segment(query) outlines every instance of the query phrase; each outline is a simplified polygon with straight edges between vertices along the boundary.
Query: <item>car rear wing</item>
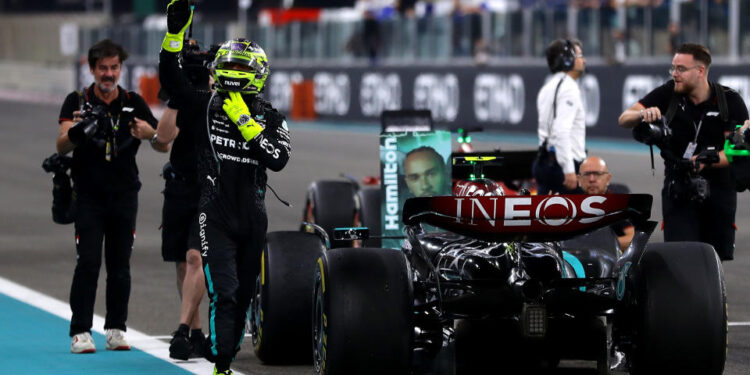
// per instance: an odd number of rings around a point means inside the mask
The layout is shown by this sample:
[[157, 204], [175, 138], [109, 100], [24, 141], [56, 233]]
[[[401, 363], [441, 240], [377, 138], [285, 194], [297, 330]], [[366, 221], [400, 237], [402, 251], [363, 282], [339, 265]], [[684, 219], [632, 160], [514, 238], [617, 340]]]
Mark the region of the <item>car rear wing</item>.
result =
[[646, 222], [650, 216], [653, 197], [647, 194], [607, 194], [605, 195], [561, 195], [468, 197], [440, 196], [408, 199], [404, 204], [402, 220], [407, 225], [427, 224], [462, 235], [494, 242], [523, 241], [535, 242], [562, 241], [614, 223], [624, 219], [630, 219], [634, 224]]

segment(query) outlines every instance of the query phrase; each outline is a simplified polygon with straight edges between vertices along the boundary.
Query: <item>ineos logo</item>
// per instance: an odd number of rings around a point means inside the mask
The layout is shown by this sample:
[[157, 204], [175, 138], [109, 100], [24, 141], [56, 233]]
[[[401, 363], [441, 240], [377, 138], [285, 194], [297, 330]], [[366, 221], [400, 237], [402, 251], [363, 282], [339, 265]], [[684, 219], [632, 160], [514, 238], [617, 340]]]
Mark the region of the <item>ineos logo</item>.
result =
[[519, 124], [523, 118], [525, 106], [525, 92], [524, 81], [520, 75], [514, 74], [507, 76], [496, 74], [480, 74], [476, 76], [474, 83], [474, 110], [477, 120], [482, 121], [508, 123], [515, 125]]
[[346, 116], [349, 111], [351, 95], [350, 92], [350, 84], [349, 77], [345, 74], [315, 73], [314, 78], [315, 111], [320, 114]]
[[440, 121], [454, 121], [457, 117], [459, 106], [459, 87], [458, 80], [455, 74], [440, 75], [431, 73], [429, 74], [421, 74], [416, 77], [414, 85], [414, 108], [431, 110], [433, 118]]
[[369, 117], [379, 116], [383, 110], [391, 110], [401, 108], [401, 103], [402, 89], [400, 79], [398, 75], [394, 73], [385, 75], [380, 73], [367, 73], [362, 76], [360, 92], [360, 103], [362, 114]]
[[[551, 196], [539, 203], [536, 210], [536, 218], [543, 224], [550, 226], [561, 226], [570, 223], [577, 215], [577, 208], [573, 201], [568, 198], [557, 196]], [[546, 216], [552, 216], [556, 219], [550, 219]], [[562, 209], [563, 215], [559, 214]], [[561, 206], [559, 208], [554, 206]]]

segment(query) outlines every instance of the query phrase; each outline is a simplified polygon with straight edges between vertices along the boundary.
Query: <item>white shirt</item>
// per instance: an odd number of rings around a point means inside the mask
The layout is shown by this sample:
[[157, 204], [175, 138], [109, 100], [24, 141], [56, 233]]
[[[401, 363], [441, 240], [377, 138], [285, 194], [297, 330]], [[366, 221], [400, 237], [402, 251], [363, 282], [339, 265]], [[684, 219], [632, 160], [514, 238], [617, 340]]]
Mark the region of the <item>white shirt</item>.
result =
[[[564, 174], [575, 173], [574, 161], [582, 162], [586, 158], [585, 149], [585, 114], [579, 86], [574, 79], [564, 72], [559, 72], [554, 74], [540, 90], [537, 98], [539, 146], [548, 138], [548, 147], [555, 150], [557, 160]], [[555, 99], [555, 89], [562, 78], [556, 99], [556, 115], [553, 119], [553, 103]]]

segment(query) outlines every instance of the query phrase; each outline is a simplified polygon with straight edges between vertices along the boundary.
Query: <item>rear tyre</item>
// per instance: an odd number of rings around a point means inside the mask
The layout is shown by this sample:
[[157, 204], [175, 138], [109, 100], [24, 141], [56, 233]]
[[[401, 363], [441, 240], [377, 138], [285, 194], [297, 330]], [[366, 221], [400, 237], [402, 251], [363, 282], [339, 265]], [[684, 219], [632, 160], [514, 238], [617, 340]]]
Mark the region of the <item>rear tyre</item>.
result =
[[727, 345], [727, 323], [726, 294], [721, 263], [712, 246], [695, 242], [669, 242], [649, 245], [635, 269], [634, 277], [636, 292], [636, 316], [635, 339], [632, 357], [631, 373], [635, 375], [682, 373], [717, 375], [722, 373], [725, 365]]
[[[351, 182], [347, 181], [326, 180], [314, 181], [308, 188], [307, 193], [306, 203], [303, 214], [303, 221], [313, 223], [322, 227], [328, 235], [329, 239], [333, 240], [333, 229], [339, 227], [353, 227], [356, 209], [355, 196], [355, 187]], [[351, 246], [351, 242], [341, 242], [331, 242], [331, 247]]]
[[249, 323], [255, 354], [263, 362], [269, 364], [309, 363], [312, 357], [309, 342], [309, 334], [311, 330], [310, 317], [312, 313], [311, 293], [316, 261], [325, 249], [321, 240], [317, 235], [307, 233], [287, 231], [269, 233], [261, 259], [261, 271], [257, 279]]
[[314, 367], [316, 374], [334, 375], [353, 374], [408, 374], [411, 366], [411, 347], [413, 332], [413, 294], [409, 267], [403, 253], [397, 250], [369, 248], [347, 248], [327, 251], [319, 258], [315, 274], [314, 310], [313, 317], [313, 339]]

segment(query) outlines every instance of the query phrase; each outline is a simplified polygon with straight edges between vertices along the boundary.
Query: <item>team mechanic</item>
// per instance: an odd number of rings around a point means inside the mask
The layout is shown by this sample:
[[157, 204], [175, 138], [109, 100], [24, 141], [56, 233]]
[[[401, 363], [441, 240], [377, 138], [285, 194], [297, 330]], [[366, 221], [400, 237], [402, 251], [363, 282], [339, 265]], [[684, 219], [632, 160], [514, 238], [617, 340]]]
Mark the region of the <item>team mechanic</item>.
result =
[[[231, 40], [222, 44], [215, 57], [212, 67], [216, 93], [195, 93], [189, 89], [178, 62], [178, 54], [182, 48], [183, 36], [193, 17], [187, 0], [173, 0], [167, 7], [168, 31], [160, 52], [159, 73], [161, 83], [171, 98], [178, 100], [189, 113], [198, 141], [198, 173], [201, 190], [198, 219], [200, 246], [209, 298], [210, 343], [205, 356], [215, 363], [214, 374], [231, 374], [230, 365], [243, 339], [246, 316], [259, 268], [260, 256], [265, 239], [267, 220], [264, 200], [266, 187], [266, 168], [279, 172], [286, 164], [290, 155], [290, 138], [284, 117], [259, 97], [269, 72], [268, 62], [264, 51], [256, 43], [243, 39]], [[245, 103], [250, 103], [251, 112]]]
[[[619, 125], [630, 129], [642, 122], [653, 123], [661, 120], [663, 115], [672, 132], [662, 149], [662, 156], [665, 161], [665, 177], [662, 192], [662, 209], [665, 241], [700, 241], [712, 244], [722, 260], [733, 260], [735, 233], [735, 218], [737, 199], [734, 183], [723, 147], [725, 137], [748, 118], [747, 107], [737, 91], [707, 80], [712, 56], [707, 48], [699, 44], [685, 43], [677, 49], [669, 71], [673, 79], [652, 91], [630, 108], [624, 111], [619, 118]], [[685, 186], [684, 170], [674, 158], [690, 159], [694, 161], [699, 153], [712, 146], [719, 151], [719, 163], [698, 166], [698, 172], [708, 181], [710, 194], [702, 201], [676, 192], [690, 191], [690, 186]]]
[[[149, 127], [133, 128], [133, 135], [141, 139], [150, 139], [152, 144], [165, 145], [169, 150], [169, 144], [173, 141], [168, 163], [164, 166], [163, 175], [165, 180], [164, 201], [162, 212], [162, 255], [164, 262], [175, 262], [177, 289], [181, 299], [179, 325], [173, 334], [169, 349], [170, 357], [182, 360], [204, 356], [205, 338], [202, 331], [199, 308], [202, 298], [206, 291], [198, 239], [197, 232], [197, 216], [200, 191], [197, 174], [197, 161], [195, 131], [180, 104], [173, 99], [167, 102], [167, 106], [155, 131]], [[182, 70], [191, 85], [191, 90], [210, 92], [209, 71], [204, 63], [209, 56], [209, 52], [201, 52], [197, 41], [190, 39], [181, 57]], [[215, 50], [209, 57], [214, 58]]]
[[77, 261], [71, 288], [70, 301], [72, 316], [70, 325], [71, 353], [90, 353], [96, 350], [91, 334], [97, 283], [102, 260], [102, 242], [104, 241], [105, 264], [107, 272], [105, 329], [106, 333], [106, 349], [111, 350], [126, 350], [130, 348], [124, 337], [131, 283], [129, 262], [133, 245], [140, 183], [135, 157], [141, 142], [130, 134], [128, 125], [154, 128], [158, 124], [142, 97], [133, 92], [129, 92], [118, 85], [123, 61], [127, 58], [127, 52], [119, 45], [106, 38], [93, 45], [88, 52], [88, 61], [95, 83], [79, 92], [72, 92], [66, 98], [60, 112], [57, 145], [58, 153], [63, 154], [73, 151], [72, 175], [78, 204], [75, 220], [75, 230]]
[[585, 112], [579, 86], [576, 82], [585, 72], [586, 60], [583, 54], [581, 42], [577, 40], [559, 39], [550, 43], [546, 50], [548, 68], [553, 75], [540, 90], [537, 96], [539, 151], [532, 168], [532, 173], [536, 181], [539, 194], [562, 193], [581, 193], [576, 176], [580, 165], [586, 156], [585, 140], [586, 136]]

